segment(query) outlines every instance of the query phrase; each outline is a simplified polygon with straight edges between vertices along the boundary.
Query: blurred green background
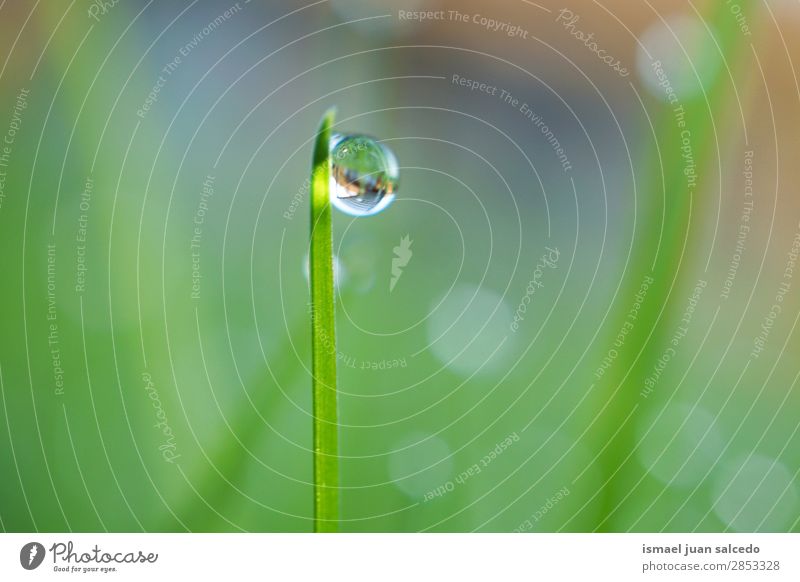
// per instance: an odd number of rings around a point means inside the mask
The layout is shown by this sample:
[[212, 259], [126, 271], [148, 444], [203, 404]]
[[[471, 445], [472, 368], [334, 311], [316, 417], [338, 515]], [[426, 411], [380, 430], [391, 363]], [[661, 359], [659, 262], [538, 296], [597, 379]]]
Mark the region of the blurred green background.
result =
[[[798, 348], [800, 211], [797, 194], [800, 99], [796, 69], [800, 7], [795, 2], [588, 2], [367, 1], [275, 2], [30, 2], [11, 0], [0, 3], [0, 228], [3, 280], [0, 305], [0, 526], [7, 531], [311, 531], [310, 323], [307, 305], [308, 177], [313, 134], [324, 109], [338, 106], [337, 130], [372, 134], [392, 148], [402, 165], [399, 197], [385, 213], [367, 218], [333, 215], [337, 256], [342, 524], [343, 531], [787, 531], [800, 529]], [[393, 249], [408, 235], [413, 254], [391, 290]], [[422, 23], [407, 15], [433, 11]]]

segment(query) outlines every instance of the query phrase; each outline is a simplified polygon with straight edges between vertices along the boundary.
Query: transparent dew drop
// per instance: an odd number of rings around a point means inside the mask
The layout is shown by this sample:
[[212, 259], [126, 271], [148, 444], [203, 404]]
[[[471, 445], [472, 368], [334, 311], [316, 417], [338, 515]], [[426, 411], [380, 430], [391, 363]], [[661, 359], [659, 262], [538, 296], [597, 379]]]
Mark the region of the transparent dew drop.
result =
[[353, 216], [368, 216], [376, 214], [388, 207], [394, 199], [398, 185], [399, 171], [397, 159], [388, 147], [367, 136], [334, 134], [331, 140], [331, 176], [330, 187], [332, 204], [341, 211]]
[[376, 275], [380, 270], [379, 264], [380, 258], [379, 252], [380, 246], [373, 236], [364, 233], [352, 236], [347, 236], [338, 249], [338, 257], [341, 264], [341, 269], [347, 274], [347, 291], [354, 291], [359, 294], [364, 294], [372, 289], [376, 281]]
[[450, 447], [446, 441], [439, 437], [425, 432], [415, 431], [396, 443], [388, 455], [388, 475], [394, 485], [412, 500], [422, 500], [426, 493], [449, 481], [453, 474], [453, 454]]

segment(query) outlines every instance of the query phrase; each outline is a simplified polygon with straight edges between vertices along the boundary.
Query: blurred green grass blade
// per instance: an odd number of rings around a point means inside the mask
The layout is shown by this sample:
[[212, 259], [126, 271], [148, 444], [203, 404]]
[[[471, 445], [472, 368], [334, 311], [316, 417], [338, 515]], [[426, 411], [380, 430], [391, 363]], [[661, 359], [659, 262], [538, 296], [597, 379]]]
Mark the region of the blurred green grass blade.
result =
[[332, 248], [332, 222], [329, 192], [330, 165], [329, 144], [336, 110], [330, 108], [323, 116], [314, 147], [311, 186], [311, 222], [309, 270], [311, 293], [312, 345], [312, 363], [314, 475], [314, 517], [315, 531], [322, 532], [338, 531], [338, 440], [334, 311], [334, 286]]
[[[630, 421], [622, 431], [618, 425], [642, 400], [640, 393], [643, 379], [655, 364], [672, 332], [666, 323], [682, 301], [678, 298], [673, 305], [668, 304], [669, 297], [683, 297], [678, 290], [687, 283], [685, 274], [694, 239], [700, 233], [698, 225], [689, 223], [698, 219], [693, 207], [702, 207], [699, 202], [708, 185], [707, 178], [711, 171], [715, 131], [732, 132], [736, 128], [727, 128], [718, 123], [715, 130], [713, 115], [718, 115], [735, 99], [725, 67], [721, 67], [712, 82], [702, 81], [705, 92], [691, 98], [678, 95], [685, 125], [679, 125], [673, 105], [664, 104], [656, 120], [655, 129], [661, 156], [654, 146], [645, 166], [648, 173], [644, 178], [643, 200], [660, 200], [664, 193], [665, 207], [655, 203], [649, 206], [637, 236], [636, 250], [620, 300], [630, 303], [647, 275], [653, 279], [635, 322], [619, 352], [619, 358], [601, 380], [603, 387], [597, 395], [604, 402], [613, 401], [604, 422], [602, 440], [618, 431], [617, 441], [604, 452], [602, 462], [608, 475], [615, 475], [605, 486], [604, 506], [597, 529], [614, 530], [608, 519], [616, 510], [621, 497], [627, 493], [630, 475], [621, 469], [636, 445], [636, 438]], [[726, 3], [719, 3], [707, 20], [735, 82], [741, 53], [750, 42], [742, 40], [741, 32]], [[697, 180], [695, 187], [689, 187], [681, 142], [689, 130]], [[605, 345], [612, 345], [616, 335], [625, 322], [630, 305], [623, 303], [618, 306], [618, 316], [610, 328], [611, 336]], [[743, 0], [740, 4], [743, 15], [753, 16], [753, 0]], [[723, 143], [732, 136], [718, 135], [718, 142]], [[660, 249], [659, 236], [664, 218]], [[641, 407], [633, 417], [644, 411]]]

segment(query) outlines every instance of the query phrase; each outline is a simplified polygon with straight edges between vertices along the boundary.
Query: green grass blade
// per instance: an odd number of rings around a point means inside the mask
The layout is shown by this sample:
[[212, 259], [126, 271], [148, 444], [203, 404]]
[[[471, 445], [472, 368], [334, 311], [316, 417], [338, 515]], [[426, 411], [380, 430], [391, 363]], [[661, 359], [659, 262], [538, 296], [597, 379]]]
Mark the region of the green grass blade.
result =
[[309, 275], [311, 291], [312, 345], [313, 454], [314, 504], [314, 529], [318, 532], [337, 532], [338, 520], [338, 439], [335, 332], [334, 323], [334, 291], [331, 206], [329, 194], [330, 162], [329, 147], [335, 110], [330, 108], [323, 116], [314, 146], [311, 182], [311, 223], [309, 265]]
[[[636, 253], [621, 297], [625, 298], [625, 309], [620, 311], [620, 319], [610, 327], [616, 335], [627, 315], [627, 309], [646, 275], [654, 280], [638, 313], [635, 326], [629, 332], [610, 371], [600, 382], [599, 399], [604, 403], [612, 401], [600, 441], [610, 434], [618, 434], [615, 443], [603, 455], [603, 464], [612, 477], [606, 484], [601, 520], [597, 529], [604, 531], [614, 530], [613, 523], [609, 519], [618, 509], [620, 498], [627, 494], [630, 475], [623, 469], [637, 443], [631, 421], [620, 431], [617, 423], [645, 401], [640, 394], [644, 380], [652, 370], [674, 330], [669, 324], [671, 316], [683, 307], [680, 289], [691, 284], [689, 250], [695, 245], [699, 232], [692, 206], [702, 207], [704, 193], [708, 183], [705, 174], [711, 174], [715, 148], [712, 113], [722, 111], [734, 99], [725, 70], [721, 69], [713, 81], [706, 82], [705, 94], [689, 98], [679, 95], [685, 125], [678, 125], [674, 106], [664, 105], [656, 122], [656, 130], [661, 150], [660, 163], [657, 150], [653, 150], [648, 161], [649, 175], [645, 177], [643, 190], [650, 199], [659, 199], [664, 189], [666, 202], [663, 219], [663, 242], [657, 254], [659, 228], [662, 218], [660, 206], [653, 204], [644, 218]], [[708, 21], [735, 80], [742, 65], [739, 58], [747, 46], [736, 21], [725, 2], [712, 6]], [[697, 187], [689, 189], [681, 147], [684, 129], [689, 131], [694, 160], [698, 169]], [[736, 139], [736, 128], [716, 127], [721, 140]], [[754, 1], [741, 0], [740, 4], [743, 14], [753, 15]], [[658, 171], [663, 164], [663, 177]]]

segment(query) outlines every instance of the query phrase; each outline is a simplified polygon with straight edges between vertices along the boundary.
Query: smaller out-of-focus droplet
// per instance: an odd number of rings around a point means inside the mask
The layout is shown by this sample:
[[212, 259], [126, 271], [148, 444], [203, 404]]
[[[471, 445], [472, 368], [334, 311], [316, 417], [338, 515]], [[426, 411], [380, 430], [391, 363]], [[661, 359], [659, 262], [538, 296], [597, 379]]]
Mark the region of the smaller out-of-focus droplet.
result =
[[798, 493], [793, 472], [785, 465], [776, 459], [757, 453], [752, 453], [721, 464], [715, 477], [712, 489], [713, 509], [718, 518], [732, 530], [743, 532], [768, 532], [787, 531], [798, 518]]
[[374, 238], [365, 233], [353, 236], [347, 236], [340, 246], [337, 255], [341, 264], [341, 268], [347, 273], [347, 290], [362, 294], [372, 290], [376, 280], [376, 274], [379, 270], [379, 258], [378, 251], [379, 247]]
[[689, 15], [682, 14], [672, 16], [663, 21], [659, 20], [653, 24], [640, 35], [636, 59], [636, 66], [640, 79], [651, 94], [659, 99], [671, 102], [677, 98], [677, 102], [698, 97], [708, 90], [724, 65], [724, 57], [720, 53], [715, 40], [714, 33], [701, 19]]
[[636, 453], [639, 463], [654, 478], [664, 484], [673, 487], [693, 487], [702, 482], [706, 475], [708, 467], [714, 465], [725, 446], [725, 438], [712, 414], [699, 406], [681, 402], [668, 404], [664, 408], [656, 407], [641, 416], [635, 427], [638, 442]]
[[494, 374], [506, 372], [512, 353], [512, 342], [507, 334], [513, 314], [501, 295], [492, 290], [467, 283], [459, 283], [446, 295], [435, 302], [427, 322], [427, 334], [431, 352], [441, 363], [452, 371], [466, 377], [476, 374]]
[[404, 438], [394, 446], [388, 457], [388, 474], [393, 484], [410, 498], [416, 500], [424, 499], [425, 494], [448, 482], [452, 478], [453, 464], [453, 455], [449, 446], [441, 437], [427, 433], [416, 431]]
[[334, 134], [331, 140], [331, 172], [330, 189], [331, 201], [334, 206], [347, 214], [360, 217], [377, 214], [389, 206], [394, 199], [398, 184], [399, 170], [397, 159], [388, 147], [367, 136]]

